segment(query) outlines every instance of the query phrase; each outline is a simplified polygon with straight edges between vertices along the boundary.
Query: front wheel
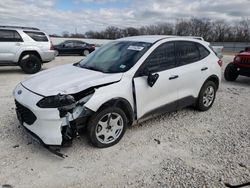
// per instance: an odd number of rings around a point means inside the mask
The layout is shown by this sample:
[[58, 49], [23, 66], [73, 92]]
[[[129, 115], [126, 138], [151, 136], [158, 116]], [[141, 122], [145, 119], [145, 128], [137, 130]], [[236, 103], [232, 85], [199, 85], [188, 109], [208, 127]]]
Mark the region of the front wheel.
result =
[[23, 71], [28, 74], [33, 74], [39, 72], [41, 68], [42, 63], [40, 59], [40, 58], [33, 54], [28, 54], [23, 56], [22, 56], [19, 62], [20, 65]]
[[108, 108], [101, 110], [92, 116], [89, 121], [88, 126], [88, 135], [90, 140], [93, 145], [100, 148], [104, 148], [112, 146], [119, 142], [123, 136], [126, 130], [128, 122], [127, 118], [125, 114], [120, 108], [114, 107], [108, 107]]
[[217, 87], [215, 83], [211, 81], [207, 81], [202, 87], [200, 91], [197, 103], [196, 108], [201, 111], [206, 111], [210, 109], [214, 102], [216, 95]]
[[226, 68], [224, 74], [224, 76], [225, 80], [230, 81], [234, 81], [238, 78], [239, 74], [238, 74], [236, 66], [232, 63], [229, 63]]

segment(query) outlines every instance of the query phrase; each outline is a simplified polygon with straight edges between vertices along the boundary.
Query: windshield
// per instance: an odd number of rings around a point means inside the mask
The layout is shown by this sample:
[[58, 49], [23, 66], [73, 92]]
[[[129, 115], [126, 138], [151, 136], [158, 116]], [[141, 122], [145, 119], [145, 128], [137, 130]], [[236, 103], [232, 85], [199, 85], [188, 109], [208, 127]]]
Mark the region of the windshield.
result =
[[125, 72], [129, 70], [150, 47], [151, 43], [140, 42], [128, 41], [115, 41], [102, 46], [96, 51], [89, 55], [86, 59], [82, 60], [79, 64], [80, 67], [106, 73], [116, 73]]

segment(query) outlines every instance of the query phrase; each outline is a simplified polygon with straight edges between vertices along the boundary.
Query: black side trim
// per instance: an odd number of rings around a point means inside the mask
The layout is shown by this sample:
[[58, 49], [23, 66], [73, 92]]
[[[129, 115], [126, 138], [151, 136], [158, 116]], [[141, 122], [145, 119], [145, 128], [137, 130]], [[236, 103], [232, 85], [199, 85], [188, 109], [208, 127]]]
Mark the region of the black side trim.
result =
[[159, 115], [164, 113], [171, 112], [182, 109], [184, 108], [192, 105], [195, 104], [197, 99], [192, 96], [189, 96], [184, 98], [167, 104], [159, 107], [160, 108], [153, 109], [152, 111], [148, 112], [141, 117], [140, 119], [143, 119], [151, 115]]
[[197, 98], [196, 98], [192, 96], [188, 96], [184, 98], [177, 101], [177, 109], [179, 110], [192, 105], [196, 104]]
[[140, 119], [143, 119], [149, 116], [153, 115], [162, 114], [167, 112], [171, 112], [177, 110], [177, 101], [173, 101], [175, 102], [172, 102], [168, 104], [164, 105], [150, 111], [143, 115]]
[[16, 66], [19, 64], [14, 62], [9, 61], [0, 61], [0, 66]]

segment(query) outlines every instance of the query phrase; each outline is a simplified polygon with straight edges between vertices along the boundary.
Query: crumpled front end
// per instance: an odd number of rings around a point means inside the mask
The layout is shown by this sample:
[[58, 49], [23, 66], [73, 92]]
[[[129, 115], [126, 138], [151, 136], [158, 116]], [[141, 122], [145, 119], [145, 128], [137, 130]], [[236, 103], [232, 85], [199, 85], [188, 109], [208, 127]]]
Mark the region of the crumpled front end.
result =
[[[72, 102], [72, 104], [65, 107], [58, 107], [48, 106], [50, 107], [42, 106], [39, 107], [39, 102], [44, 100], [46, 97], [42, 96], [31, 91], [22, 86], [20, 83], [15, 89], [13, 93], [15, 99], [17, 116], [21, 124], [34, 136], [41, 142], [45, 145], [61, 146], [72, 140], [77, 134], [77, 128], [79, 121], [84, 122], [83, 120], [93, 112], [84, 107], [84, 100], [77, 102], [79, 103]], [[50, 104], [43, 103], [44, 104], [48, 105]], [[51, 101], [54, 102], [53, 98]]]

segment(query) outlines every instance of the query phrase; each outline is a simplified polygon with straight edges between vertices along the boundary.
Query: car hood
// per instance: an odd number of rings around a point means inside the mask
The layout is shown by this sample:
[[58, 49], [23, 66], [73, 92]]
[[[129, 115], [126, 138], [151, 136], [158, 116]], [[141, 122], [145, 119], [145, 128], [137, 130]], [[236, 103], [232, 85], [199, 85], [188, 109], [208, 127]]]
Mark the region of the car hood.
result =
[[45, 96], [50, 96], [59, 94], [73, 94], [84, 90], [89, 88], [101, 85], [119, 81], [122, 77], [123, 73], [108, 74], [78, 67], [71, 64], [72, 65], [65, 65], [47, 70], [36, 74], [23, 81], [22, 85], [31, 91], [38, 94]]

